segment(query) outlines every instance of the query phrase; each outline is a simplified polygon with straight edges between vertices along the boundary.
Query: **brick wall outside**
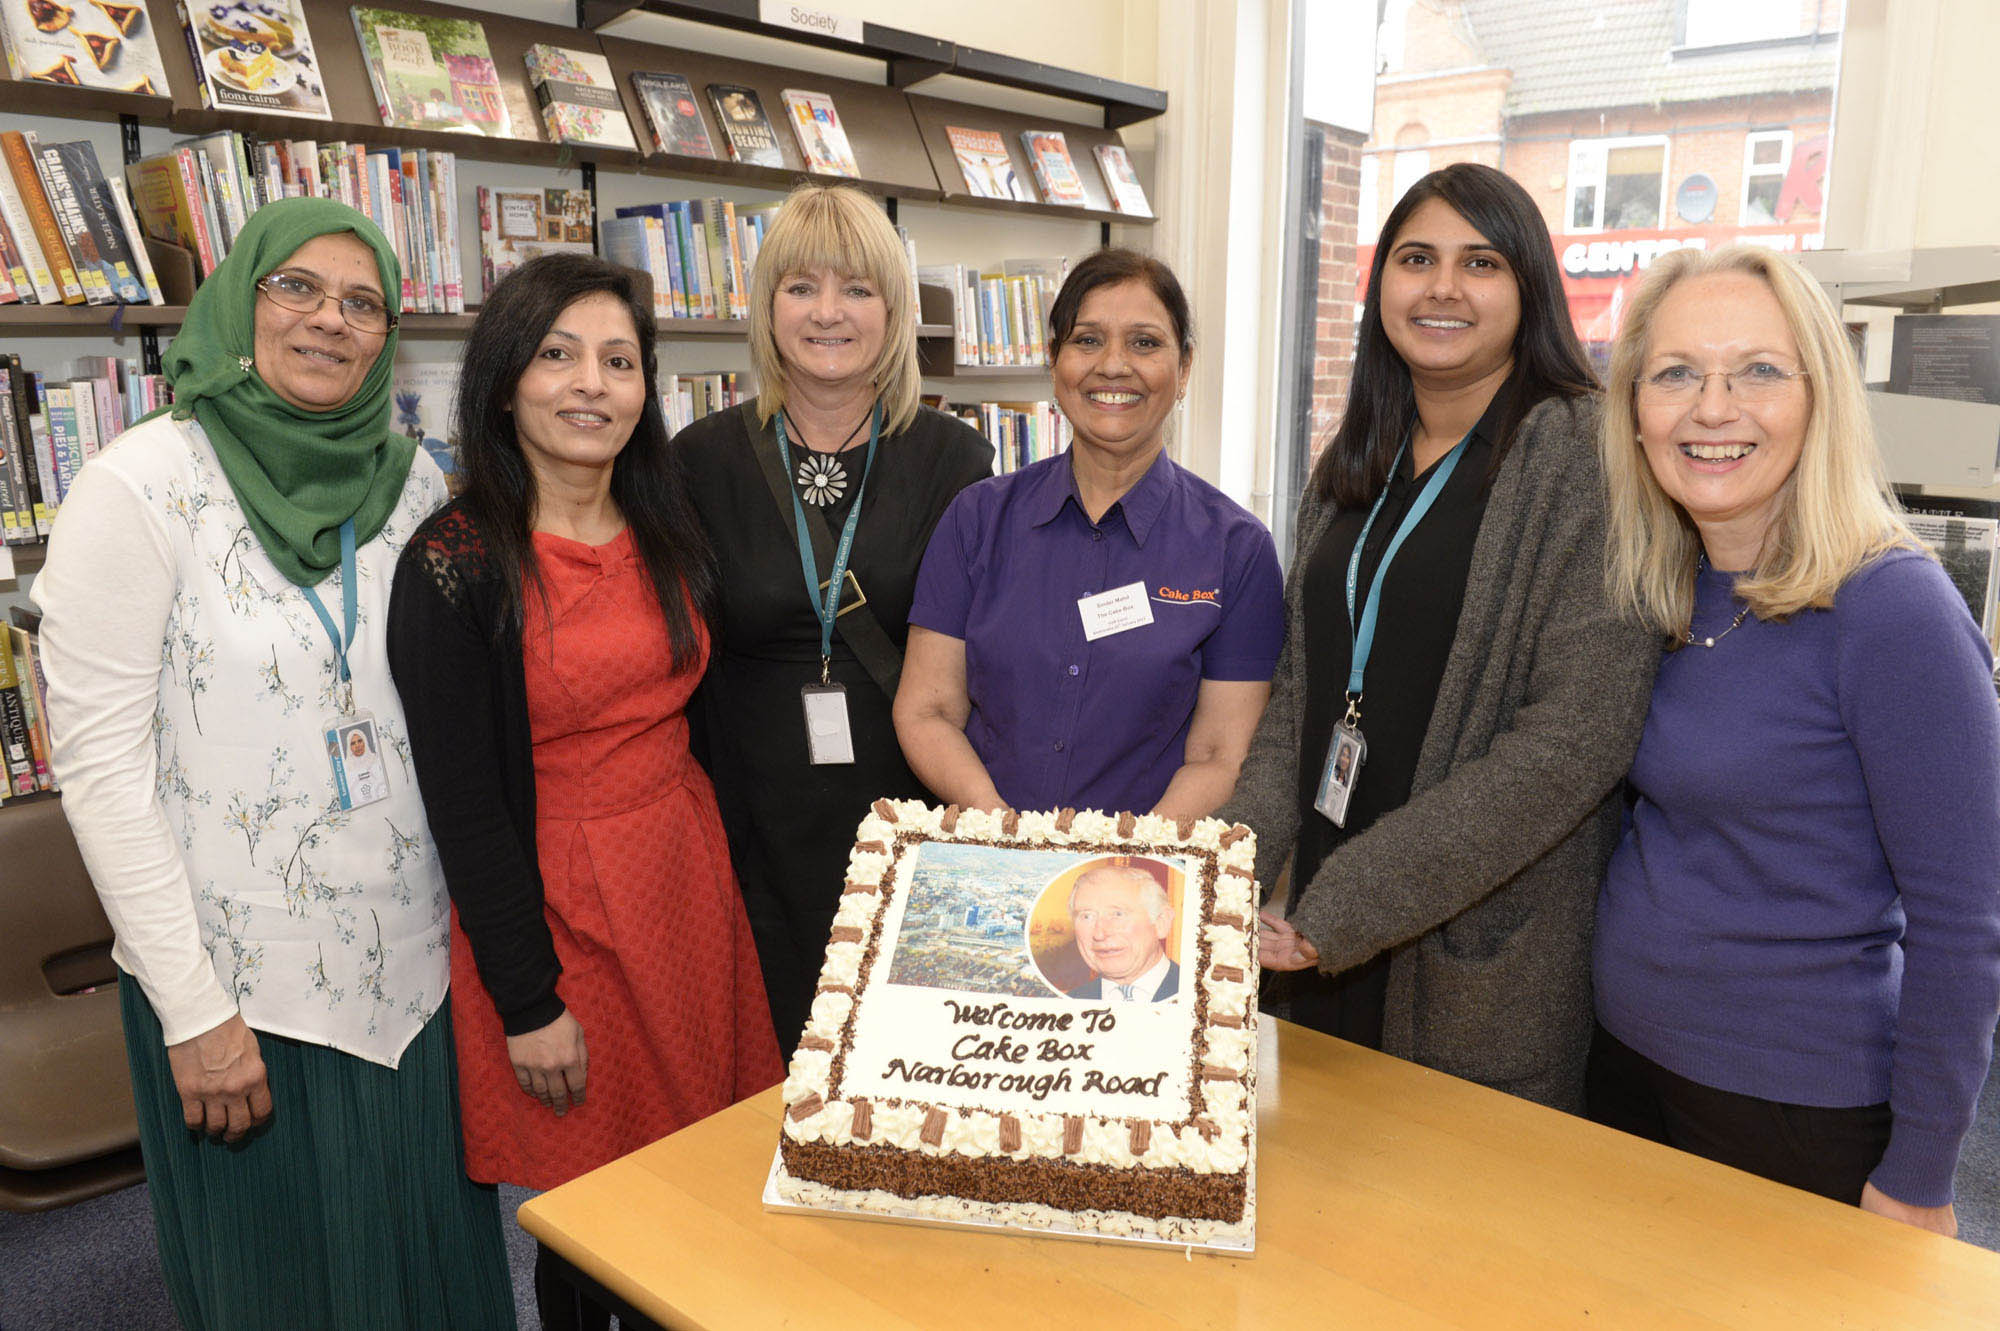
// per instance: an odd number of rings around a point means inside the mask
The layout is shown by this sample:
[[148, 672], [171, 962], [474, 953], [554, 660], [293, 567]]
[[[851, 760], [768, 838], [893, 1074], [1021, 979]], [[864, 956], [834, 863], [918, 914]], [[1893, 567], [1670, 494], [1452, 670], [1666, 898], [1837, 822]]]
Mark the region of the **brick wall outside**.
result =
[[[1831, 95], [1819, 94], [1737, 99], [1659, 111], [1644, 109], [1521, 117], [1510, 120], [1503, 169], [1530, 191], [1552, 232], [1573, 231], [1565, 214], [1570, 143], [1575, 139], [1662, 135], [1668, 137], [1666, 212], [1660, 225], [1669, 228], [1685, 225], [1673, 211], [1673, 196], [1680, 183], [1696, 171], [1708, 174], [1717, 184], [1718, 195], [1713, 222], [1727, 226], [1740, 221], [1745, 143], [1748, 134], [1769, 130], [1791, 130], [1794, 147], [1830, 130]], [[1789, 220], [1802, 223], [1814, 219], [1801, 213]]]
[[1308, 436], [1310, 450], [1315, 457], [1345, 403], [1354, 349], [1355, 293], [1358, 275], [1355, 268], [1359, 191], [1359, 171], [1363, 137], [1358, 133], [1322, 124], [1325, 137], [1321, 163], [1321, 208], [1319, 220], [1319, 260], [1312, 354], [1311, 413]]

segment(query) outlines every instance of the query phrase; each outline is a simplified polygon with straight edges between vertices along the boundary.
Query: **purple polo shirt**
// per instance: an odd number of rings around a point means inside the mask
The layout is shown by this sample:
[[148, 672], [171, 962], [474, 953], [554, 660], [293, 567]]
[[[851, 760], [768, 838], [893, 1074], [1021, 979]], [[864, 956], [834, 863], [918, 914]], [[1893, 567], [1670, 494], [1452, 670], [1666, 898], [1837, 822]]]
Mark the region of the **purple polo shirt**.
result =
[[[1084, 808], [1144, 812], [1154, 807], [1182, 762], [1200, 681], [1269, 681], [1285, 634], [1282, 580], [1272, 536], [1258, 520], [1217, 489], [1173, 463], [1163, 452], [1137, 483], [1093, 525], [1081, 506], [1067, 453], [961, 490], [941, 519], [922, 562], [909, 623], [965, 641], [970, 714], [965, 731], [1004, 799], [1018, 809]], [[1138, 582], [1144, 585], [1153, 622], [1087, 642], [1079, 599]]]

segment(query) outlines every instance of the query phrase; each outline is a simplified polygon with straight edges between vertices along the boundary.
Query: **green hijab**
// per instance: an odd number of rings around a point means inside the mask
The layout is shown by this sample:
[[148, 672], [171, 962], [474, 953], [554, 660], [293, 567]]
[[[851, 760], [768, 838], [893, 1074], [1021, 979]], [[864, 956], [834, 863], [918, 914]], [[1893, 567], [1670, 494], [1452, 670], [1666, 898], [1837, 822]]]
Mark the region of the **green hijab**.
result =
[[293, 583], [310, 588], [340, 564], [340, 526], [352, 518], [357, 546], [375, 538], [400, 498], [416, 448], [415, 440], [391, 431], [391, 374], [398, 333], [391, 327], [377, 359], [350, 400], [326, 411], [313, 411], [290, 404], [263, 381], [254, 368], [257, 284], [316, 236], [353, 232], [375, 255], [383, 293], [393, 308], [400, 288], [400, 264], [382, 232], [360, 212], [330, 200], [298, 198], [272, 202], [256, 210], [223, 261], [196, 291], [180, 331], [166, 352], [163, 369], [176, 398], [169, 409], [176, 420], [192, 417], [202, 426], [257, 539], [280, 571]]

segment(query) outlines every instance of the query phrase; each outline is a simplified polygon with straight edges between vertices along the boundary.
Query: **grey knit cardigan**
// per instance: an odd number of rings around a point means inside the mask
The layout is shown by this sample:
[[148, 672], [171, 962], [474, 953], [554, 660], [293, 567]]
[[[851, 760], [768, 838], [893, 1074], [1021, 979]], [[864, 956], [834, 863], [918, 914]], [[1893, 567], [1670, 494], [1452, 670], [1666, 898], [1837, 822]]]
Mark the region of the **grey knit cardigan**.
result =
[[[1391, 952], [1383, 1048], [1391, 1054], [1560, 1109], [1578, 1111], [1591, 1021], [1590, 948], [1597, 890], [1619, 828], [1618, 789], [1635, 751], [1662, 645], [1656, 635], [1622, 622], [1608, 607], [1604, 583], [1604, 523], [1594, 401], [1551, 398], [1528, 414], [1494, 477], [1475, 543], [1455, 636], [1406, 804], [1332, 852], [1306, 887], [1291, 920], [1319, 950], [1321, 969], [1332, 975], [1386, 951]], [[1225, 816], [1247, 823], [1258, 833], [1258, 881], [1270, 886], [1294, 850], [1299, 824], [1299, 752], [1305, 686], [1303, 572], [1335, 509], [1309, 496], [1301, 506], [1286, 593], [1289, 632], [1265, 712]]]

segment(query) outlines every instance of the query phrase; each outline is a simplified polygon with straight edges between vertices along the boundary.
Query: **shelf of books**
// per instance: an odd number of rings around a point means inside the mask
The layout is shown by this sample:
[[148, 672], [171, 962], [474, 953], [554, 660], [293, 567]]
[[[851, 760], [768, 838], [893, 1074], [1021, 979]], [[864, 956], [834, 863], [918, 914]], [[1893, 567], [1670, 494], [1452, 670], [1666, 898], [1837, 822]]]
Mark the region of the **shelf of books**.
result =
[[[933, 39], [864, 24], [890, 77], [880, 85], [417, 0], [350, 6], [338, 0], [217, 0], [176, 9], [165, 0], [0, 0], [0, 112], [32, 112], [43, 135], [0, 127], [0, 336], [106, 338], [179, 326], [196, 284], [222, 260], [254, 209], [285, 196], [336, 197], [373, 217], [404, 260], [395, 420], [453, 472], [448, 415], [457, 377], [448, 342], [470, 329], [486, 290], [538, 253], [593, 250], [650, 274], [660, 337], [722, 347], [738, 368], [662, 368], [661, 403], [676, 425], [742, 399], [749, 276], [782, 194], [802, 179], [847, 180], [886, 199], [1005, 216], [1150, 225], [1152, 212], [1117, 132], [907, 93], [901, 86], [966, 59], [988, 81], [1098, 101], [1117, 125], [1165, 96], [1045, 67], [1021, 68]], [[45, 365], [0, 356], [0, 535], [32, 562], [77, 468], [134, 418], [164, 401], [164, 383], [139, 361], [51, 350]], [[1068, 261], [1040, 258], [923, 268], [919, 342], [926, 378], [1022, 381], [994, 393], [1040, 392], [1047, 313]], [[1059, 445], [1061, 425], [1047, 402], [963, 405], [1014, 466]], [[162, 122], [177, 137], [143, 154], [129, 121], [121, 163], [100, 134], [55, 135], [40, 118]], [[715, 23], [755, 8], [735, 0], [668, 6]], [[580, 163], [611, 172], [604, 203]], [[519, 166], [547, 168], [546, 180], [523, 182]], [[941, 248], [965, 249], [955, 222]]]

